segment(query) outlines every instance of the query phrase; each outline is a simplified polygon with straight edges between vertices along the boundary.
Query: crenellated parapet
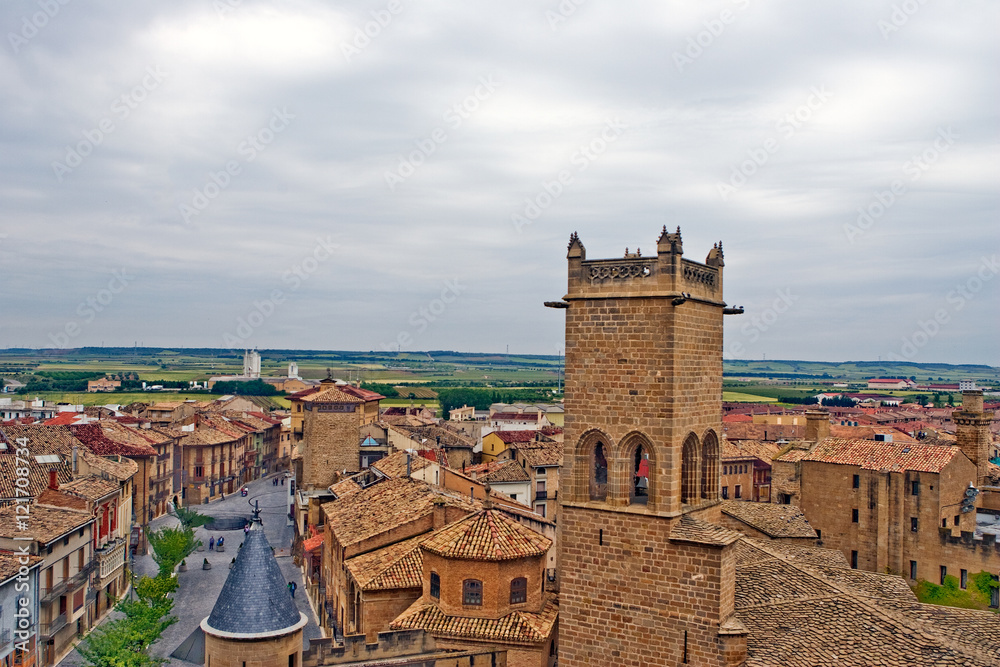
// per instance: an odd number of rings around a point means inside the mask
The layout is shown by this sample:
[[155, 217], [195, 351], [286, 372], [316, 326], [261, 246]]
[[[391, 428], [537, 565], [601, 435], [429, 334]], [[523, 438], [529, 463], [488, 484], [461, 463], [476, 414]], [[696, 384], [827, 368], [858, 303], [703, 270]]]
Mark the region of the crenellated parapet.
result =
[[656, 255], [644, 257], [638, 248], [634, 253], [627, 250], [621, 258], [587, 260], [584, 246], [576, 233], [571, 234], [567, 256], [569, 267], [569, 289], [566, 299], [581, 298], [614, 298], [631, 296], [684, 298], [697, 300], [722, 306], [722, 272], [724, 265], [721, 241], [714, 245], [703, 264], [683, 257], [683, 247], [680, 228], [673, 232], [668, 232], [665, 225], [656, 245]]

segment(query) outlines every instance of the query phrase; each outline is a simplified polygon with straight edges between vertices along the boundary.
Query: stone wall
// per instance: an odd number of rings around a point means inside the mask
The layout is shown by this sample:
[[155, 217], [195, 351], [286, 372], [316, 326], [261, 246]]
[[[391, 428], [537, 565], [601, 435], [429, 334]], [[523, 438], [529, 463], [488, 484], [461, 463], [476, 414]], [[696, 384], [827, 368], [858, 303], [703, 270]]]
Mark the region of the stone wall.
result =
[[[284, 635], [271, 638], [255, 640], [241, 639], [225, 639], [205, 632], [205, 652], [206, 660], [205, 667], [302, 667], [302, 629]], [[289, 661], [290, 656], [294, 656], [294, 662]]]
[[325, 488], [334, 482], [336, 474], [344, 471], [355, 472], [360, 469], [360, 441], [359, 437], [360, 415], [354, 412], [324, 412], [317, 410], [315, 405], [307, 406], [303, 424], [303, 441], [300, 447], [303, 460], [303, 477], [300, 483], [304, 489]]

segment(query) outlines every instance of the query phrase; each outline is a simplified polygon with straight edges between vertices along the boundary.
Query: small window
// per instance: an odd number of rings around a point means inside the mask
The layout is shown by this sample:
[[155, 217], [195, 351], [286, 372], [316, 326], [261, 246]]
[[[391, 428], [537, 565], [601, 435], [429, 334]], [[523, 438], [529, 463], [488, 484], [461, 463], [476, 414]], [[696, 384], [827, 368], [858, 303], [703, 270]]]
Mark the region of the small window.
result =
[[791, 505], [791, 495], [786, 493], [779, 493], [778, 496], [779, 504], [786, 505]]
[[963, 590], [967, 588], [968, 578], [968, 573], [966, 569], [960, 569], [960, 586]]
[[916, 517], [911, 517], [910, 521], [911, 525], [911, 531], [913, 532], [917, 532], [918, 530], [918, 518]]
[[734, 488], [734, 498], [737, 499], [741, 498], [741, 485], [735, 485]]
[[948, 519], [944, 518], [940, 521], [942, 521], [942, 528], [947, 528], [947, 520]]
[[940, 585], [944, 585], [947, 574], [947, 567], [942, 565], [941, 567], [940, 565]]
[[854, 474], [852, 480], [852, 488], [856, 489], [860, 488], [860, 477], [858, 474]]
[[854, 570], [858, 568], [858, 551], [852, 549], [851, 554], [851, 566]]
[[852, 523], [858, 523], [859, 521], [859, 510], [857, 509], [852, 509]]
[[822, 538], [822, 534], [820, 529], [814, 529], [816, 533], [817, 537], [817, 539], [821, 540]]
[[463, 582], [463, 604], [467, 605], [482, 606], [482, 582], [478, 580], [470, 579]]
[[510, 604], [518, 604], [526, 602], [527, 598], [527, 579], [524, 577], [520, 577], [512, 580], [510, 586]]
[[920, 486], [918, 480], [912, 480], [911, 483], [911, 495], [915, 496], [919, 495]]
[[959, 526], [960, 518], [960, 516], [959, 515], [955, 515], [953, 519], [954, 526]]
[[430, 595], [435, 598], [440, 598], [440, 578], [437, 573], [432, 571], [430, 577]]
[[728, 499], [729, 495], [728, 494], [728, 486], [723, 486], [721, 491], [722, 499]]
[[917, 561], [911, 560], [909, 563], [909, 577], [912, 581], [917, 579]]

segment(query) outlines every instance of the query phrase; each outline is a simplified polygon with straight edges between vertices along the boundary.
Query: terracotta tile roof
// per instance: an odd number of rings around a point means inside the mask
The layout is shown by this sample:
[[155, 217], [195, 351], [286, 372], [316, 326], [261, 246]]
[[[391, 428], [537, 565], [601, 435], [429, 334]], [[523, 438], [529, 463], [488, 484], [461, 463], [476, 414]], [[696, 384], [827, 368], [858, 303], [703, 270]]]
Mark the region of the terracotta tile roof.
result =
[[753, 528], [758, 530], [773, 538], [787, 537], [792, 538], [817, 538], [816, 532], [809, 524], [800, 508], [792, 505], [782, 505], [767, 503], [730, 500], [723, 500], [721, 504], [721, 511]]
[[544, 555], [552, 545], [551, 540], [508, 517], [498, 510], [486, 509], [461, 519], [441, 529], [423, 544], [423, 548], [444, 557], [470, 560], [499, 561]]
[[65, 493], [74, 495], [92, 502], [96, 502], [108, 496], [119, 492], [120, 486], [118, 482], [107, 480], [97, 476], [89, 475], [89, 476], [78, 478], [60, 486], [60, 491]]
[[316, 534], [311, 537], [304, 540], [302, 544], [305, 551], [311, 551], [321, 546], [324, 542], [325, 536], [322, 534]]
[[856, 666], [883, 665], [905, 667], [913, 665], [999, 665], [1000, 647], [1000, 616], [993, 613], [920, 604], [901, 577], [849, 569], [841, 553], [824, 559], [819, 548], [803, 549], [780, 543], [746, 539], [736, 546], [737, 574], [736, 615], [749, 632], [747, 667], [812, 667], [817, 665]]
[[828, 437], [812, 449], [802, 460], [855, 466], [872, 470], [901, 472], [906, 470], [935, 473], [941, 472], [961, 450], [958, 447], [907, 443], [880, 442], [864, 440], [847, 440]]
[[805, 425], [797, 425], [760, 424], [752, 423], [729, 423], [723, 422], [723, 435], [730, 440], [748, 440], [746, 439], [773, 441], [782, 440], [792, 440], [801, 439], [805, 434]]
[[492, 461], [487, 463], [466, 467], [464, 474], [471, 476], [478, 481], [491, 484], [500, 483], [525, 482], [530, 481], [530, 477], [517, 461]]
[[[0, 550], [0, 585], [17, 575], [21, 566], [26, 565], [30, 567], [44, 561], [40, 557], [27, 554], [22, 554], [14, 551]], [[22, 559], [27, 559], [28, 563], [22, 563]]]
[[66, 492], [60, 489], [58, 490], [46, 488], [36, 497], [36, 503], [40, 506], [51, 507], [84, 511], [88, 511], [88, 500], [84, 497]]
[[472, 639], [499, 642], [506, 644], [537, 644], [546, 640], [551, 636], [558, 614], [558, 599], [551, 595], [545, 602], [542, 611], [538, 613], [516, 611], [498, 619], [448, 616], [435, 604], [418, 600], [390, 624], [390, 629], [423, 629], [435, 636], [463, 639]]
[[537, 422], [539, 419], [537, 413], [506, 413], [496, 412], [489, 419], [492, 421], [510, 421], [533, 422]]
[[754, 440], [753, 439], [745, 440], [731, 441], [727, 439], [723, 439], [722, 444], [721, 459], [724, 461], [750, 457], [755, 458], [770, 464], [774, 457], [781, 448], [774, 442]]
[[350, 394], [365, 401], [373, 401], [385, 399], [386, 397], [376, 392], [353, 386], [348, 384], [337, 387], [341, 392]]
[[669, 538], [674, 541], [679, 541], [716, 546], [726, 546], [739, 540], [742, 536], [737, 532], [688, 515], [684, 515], [672, 527]]
[[19, 522], [24, 520], [24, 514], [17, 515], [15, 505], [0, 507], [0, 537], [28, 537], [45, 544], [54, 540], [69, 532], [82, 527], [93, 521], [93, 517], [90, 513], [80, 510], [48, 507], [32, 504], [29, 512], [26, 530], [20, 530], [18, 526]]
[[423, 584], [423, 564], [420, 544], [428, 538], [431, 534], [424, 534], [347, 560], [345, 565], [362, 590], [383, 590], [421, 588]]
[[364, 403], [365, 400], [355, 395], [341, 391], [341, 387], [331, 387], [321, 391], [299, 397], [304, 402], [311, 403], [315, 402], [326, 403]]
[[475, 440], [466, 435], [444, 427], [433, 425], [409, 425], [397, 423], [388, 427], [427, 447], [473, 448], [476, 444]]
[[352, 495], [321, 505], [327, 520], [327, 525], [341, 547], [349, 546], [388, 531], [398, 526], [415, 521], [433, 512], [436, 501], [472, 512], [479, 510], [479, 504], [462, 495], [454, 494], [420, 481], [405, 477], [382, 480]]
[[103, 456], [114, 455], [145, 457], [144, 456], [156, 456], [156, 451], [148, 440], [130, 433], [131, 429], [116, 422], [102, 422], [98, 424], [79, 425], [70, 427], [75, 436], [96, 454]]
[[519, 443], [525, 443], [534, 441], [536, 437], [536, 432], [527, 430], [515, 431], [497, 430], [487, 435], [494, 435], [506, 444]]
[[809, 450], [795, 447], [788, 447], [786, 451], [776, 456], [772, 459], [772, 464], [775, 462], [789, 462], [793, 463], [801, 460], [809, 454]]
[[529, 443], [522, 445], [516, 445], [514, 448], [525, 460], [530, 467], [544, 467], [561, 466], [563, 461], [563, 443], [554, 441], [546, 441], [542, 441]]
[[[371, 464], [370, 467], [389, 478], [394, 478], [405, 477], [407, 465], [407, 452], [396, 452]], [[411, 472], [421, 470], [432, 463], [423, 457], [410, 454], [410, 464]]]
[[329, 490], [339, 499], [360, 491], [362, 487], [351, 477], [350, 477], [330, 486]]

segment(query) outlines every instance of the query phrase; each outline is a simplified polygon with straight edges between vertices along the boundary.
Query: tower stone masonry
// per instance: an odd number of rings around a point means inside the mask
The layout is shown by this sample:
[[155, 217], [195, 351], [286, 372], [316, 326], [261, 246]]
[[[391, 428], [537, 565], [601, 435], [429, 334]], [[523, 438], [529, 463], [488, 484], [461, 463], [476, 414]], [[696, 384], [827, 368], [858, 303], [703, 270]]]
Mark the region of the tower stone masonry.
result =
[[562, 301], [551, 305], [566, 309], [565, 452], [558, 542], [561, 578], [559, 664], [564, 666], [603, 665], [739, 665], [746, 659], [746, 630], [733, 616], [735, 577], [732, 545], [740, 536], [711, 522], [719, 519], [719, 495], [723, 330], [723, 255], [721, 243], [714, 245], [704, 264], [684, 259], [680, 229], [669, 233], [664, 226], [653, 256], [627, 252], [620, 259], [588, 260], [581, 239], [573, 233], [568, 248], [568, 291]]
[[952, 412], [952, 419], [956, 429], [956, 440], [958, 445], [966, 455], [977, 466], [977, 474], [976, 487], [983, 486], [989, 473], [989, 455], [991, 440], [990, 425], [994, 416], [994, 411], [984, 412], [983, 407], [983, 393], [981, 389], [963, 391], [962, 409]]

